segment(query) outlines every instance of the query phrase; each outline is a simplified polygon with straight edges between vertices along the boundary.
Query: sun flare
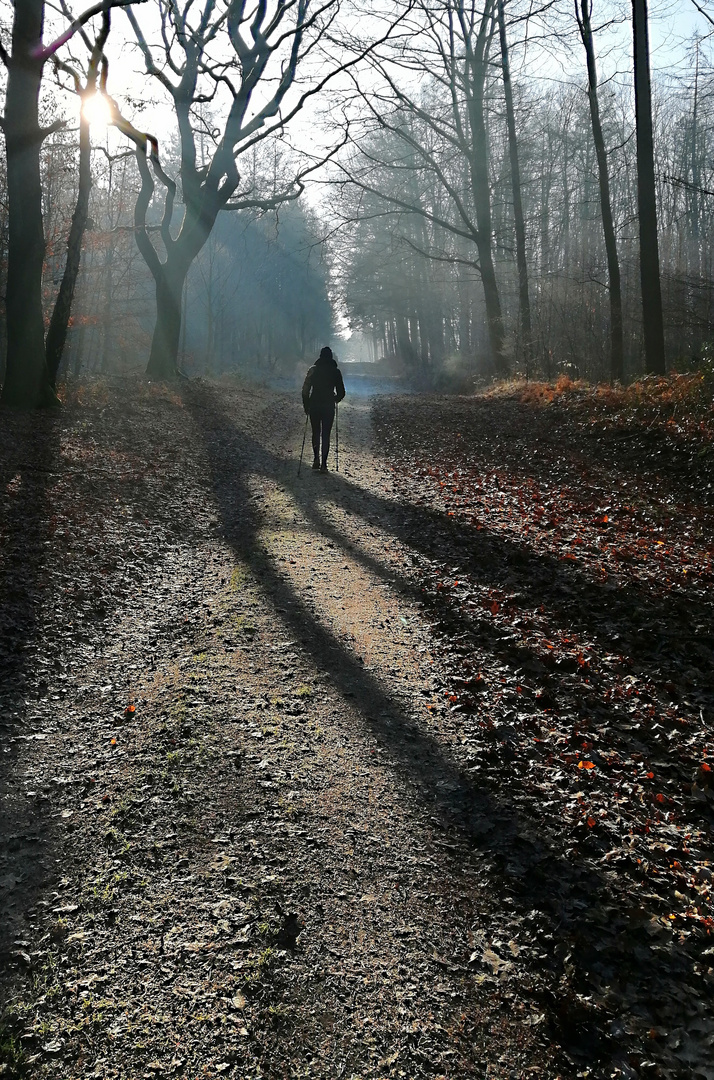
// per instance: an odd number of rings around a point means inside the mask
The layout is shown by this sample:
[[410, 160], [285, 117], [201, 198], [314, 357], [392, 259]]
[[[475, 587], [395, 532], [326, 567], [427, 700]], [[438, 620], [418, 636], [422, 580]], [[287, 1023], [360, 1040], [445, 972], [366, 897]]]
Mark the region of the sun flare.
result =
[[107, 99], [103, 94], [96, 93], [87, 99], [82, 107], [82, 113], [86, 121], [96, 128], [106, 128], [111, 122], [112, 115], [111, 108]]

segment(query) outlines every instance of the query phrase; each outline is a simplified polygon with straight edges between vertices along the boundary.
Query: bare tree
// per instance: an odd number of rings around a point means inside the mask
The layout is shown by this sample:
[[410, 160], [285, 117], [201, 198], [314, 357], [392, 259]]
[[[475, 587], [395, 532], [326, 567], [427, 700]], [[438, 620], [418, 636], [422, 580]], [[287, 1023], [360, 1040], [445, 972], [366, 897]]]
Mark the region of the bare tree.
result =
[[[79, 164], [77, 198], [67, 241], [67, 256], [60, 288], [52, 313], [45, 343], [46, 362], [51, 385], [55, 387], [66, 341], [73, 299], [80, 266], [83, 239], [88, 219], [90, 193], [92, 184], [90, 122], [83, 107], [96, 93], [99, 70], [104, 48], [110, 31], [110, 9], [105, 9], [102, 14], [101, 28], [93, 44], [83, 30], [79, 30], [90, 53], [87, 73], [84, 83], [78, 70], [65, 62], [55, 59], [57, 69], [67, 72], [73, 80], [75, 90], [81, 102], [79, 136]], [[68, 13], [64, 2], [63, 9]]]
[[[429, 374], [441, 386], [468, 374], [468, 355], [481, 356], [487, 319], [473, 236], [464, 229], [447, 183], [471, 213], [467, 167], [462, 152], [437, 131], [436, 118], [451, 116], [445, 85], [424, 75], [437, 65], [423, 63], [418, 74], [393, 66], [394, 80], [411, 91], [415, 110], [397, 109], [394, 93], [372, 94], [373, 107], [365, 132], [352, 123], [354, 146], [341, 162], [343, 183], [330, 200], [334, 229], [342, 227], [331, 242], [342, 306], [352, 322], [371, 339], [376, 356], [391, 357], [419, 378], [430, 303], [435, 300], [443, 322], [445, 352], [441, 366], [437, 353], [429, 353]], [[523, 196], [534, 345], [533, 372], [550, 379], [565, 374], [595, 380], [618, 378], [618, 364], [613, 365], [613, 300], [603, 219], [598, 155], [593, 134], [588, 86], [575, 70], [555, 87], [532, 80], [513, 87]], [[656, 198], [663, 315], [669, 356], [680, 367], [710, 356], [714, 331], [714, 256], [706, 238], [714, 231], [714, 72], [711, 47], [691, 47], [691, 78], [659, 74], [653, 138], [657, 149]], [[642, 311], [638, 230], [637, 161], [631, 88], [616, 80], [598, 83], [593, 70], [608, 182], [614, 253], [619, 263], [622, 316], [622, 375], [628, 379], [643, 374]], [[519, 294], [509, 173], [508, 123], [500, 87], [493, 77], [486, 94], [494, 248], [506, 327], [514, 325]], [[518, 45], [516, 5], [505, 4], [509, 41], [515, 57]], [[433, 60], [426, 37], [414, 42], [415, 65], [419, 49]], [[552, 29], [556, 15], [549, 11], [540, 25]], [[570, 7], [570, 31], [579, 32]], [[595, 42], [594, 12], [588, 8]]]
[[[490, 53], [495, 31], [495, 0], [485, 0], [480, 8], [463, 0], [443, 0], [435, 4], [420, 3], [416, 8], [418, 22], [413, 29], [413, 42], [396, 56], [374, 57], [373, 64], [387, 87], [386, 95], [369, 89], [362, 91], [376, 127], [393, 135], [442, 189], [442, 212], [429, 208], [421, 198], [410, 197], [409, 191], [390, 192], [370, 181], [387, 163], [366, 160], [364, 169], [341, 167], [346, 179], [379, 196], [395, 208], [423, 217], [454, 235], [470, 242], [476, 249], [471, 263], [478, 268], [483, 287], [493, 368], [499, 375], [508, 372], [503, 316], [494, 260], [489, 164], [490, 159], [485, 107], [486, 86], [490, 70]], [[437, 92], [429, 99], [404, 89], [397, 81], [398, 70], [427, 72]], [[465, 166], [454, 174], [446, 163], [455, 156]], [[391, 164], [395, 172], [403, 171], [403, 164], [396, 157]], [[359, 154], [361, 145], [353, 138], [353, 144]]]
[[141, 0], [105, 0], [84, 12], [58, 39], [46, 47], [42, 45], [45, 8], [44, 0], [14, 0], [11, 52], [0, 43], [0, 58], [7, 68], [8, 79], [2, 128], [6, 141], [9, 216], [7, 310], [7, 357], [2, 403], [17, 407], [31, 407], [57, 404], [50, 373], [46, 362], [42, 302], [42, 272], [45, 249], [42, 213], [42, 193], [40, 175], [40, 149], [46, 137], [66, 122], [58, 121], [42, 129], [39, 120], [39, 91], [46, 61], [93, 16], [110, 8]]
[[[137, 243], [155, 281], [157, 314], [147, 374], [161, 379], [176, 374], [183, 285], [189, 268], [206, 241], [220, 212], [225, 209], [272, 209], [301, 195], [306, 177], [332, 154], [298, 164], [289, 182], [281, 186], [258, 184], [249, 167], [241, 173], [240, 159], [259, 143], [281, 135], [310, 98], [321, 93], [332, 77], [356, 64], [370, 50], [368, 46], [332, 61], [324, 51], [336, 28], [342, 0], [261, 0], [250, 8], [244, 0], [205, 0], [198, 6], [191, 0], [158, 0], [162, 45], [154, 49], [132, 10], [128, 14], [149, 75], [161, 85], [174, 106], [180, 138], [180, 193], [184, 204], [180, 226], [175, 236], [171, 226], [177, 185], [160, 167], [155, 142], [148, 157], [166, 194], [159, 246], [154, 243], [146, 227], [146, 214], [154, 189], [146, 153], [151, 140], [135, 138], [143, 185], [135, 216]], [[221, 96], [229, 102], [221, 130], [204, 133], [204, 146], [213, 144], [206, 161], [198, 159], [197, 137], [201, 127], [199, 106], [219, 101]], [[382, 41], [403, 16], [403, 12], [388, 22]], [[305, 75], [306, 87], [297, 89], [298, 73]]]
[[516, 239], [516, 250], [519, 284], [519, 303], [524, 355], [527, 376], [529, 372], [532, 349], [532, 332], [526, 249], [526, 236], [522, 197], [520, 167], [516, 126], [510, 71], [508, 43], [504, 0], [498, 0], [498, 19], [507, 125]]
[[637, 178], [640, 248], [640, 272], [644, 329], [645, 359], [647, 370], [653, 374], [664, 375], [666, 371], [657, 216], [648, 32], [647, 0], [632, 0], [633, 23], [635, 100], [637, 143]]
[[610, 306], [610, 376], [612, 381], [623, 380], [624, 363], [621, 277], [611, 202], [609, 174], [599, 106], [597, 72], [591, 21], [592, 0], [576, 0], [575, 14], [586, 55], [588, 78], [588, 96], [593, 136], [597, 160], [601, 214], [608, 269]]

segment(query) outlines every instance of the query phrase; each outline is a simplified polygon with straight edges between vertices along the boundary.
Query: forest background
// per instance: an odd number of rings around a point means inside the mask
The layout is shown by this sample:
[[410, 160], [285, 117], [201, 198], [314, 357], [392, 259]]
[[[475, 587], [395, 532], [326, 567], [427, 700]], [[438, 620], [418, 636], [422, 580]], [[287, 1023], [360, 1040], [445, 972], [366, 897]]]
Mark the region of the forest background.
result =
[[[290, 99], [278, 102], [277, 121], [238, 155], [242, 197], [217, 219], [183, 279], [177, 366], [188, 375], [236, 372], [273, 380], [292, 377], [327, 339], [344, 359], [381, 361], [380, 372], [405, 378], [414, 388], [465, 389], [495, 375], [633, 380], [649, 370], [644, 348], [630, 4], [549, 4], [458, 5], [323, 6], [290, 91], [308, 95], [292, 117]], [[653, 83], [654, 166], [665, 351], [669, 370], [707, 367], [711, 337], [713, 272], [710, 243], [712, 204], [712, 24], [704, 7], [681, 3], [653, 5], [649, 13]], [[155, 329], [155, 280], [135, 241], [135, 213], [143, 182], [134, 142], [117, 126], [91, 124], [91, 185], [76, 283], [58, 380], [83, 373], [143, 371]], [[68, 265], [68, 243], [80, 185], [79, 99], [100, 14], [45, 62], [40, 90], [42, 210], [45, 246], [42, 275], [42, 312], [47, 327]], [[178, 187], [168, 229], [175, 238], [182, 215], [181, 136], [160, 80], [146, 76], [147, 44], [169, 72], [174, 47], [163, 49], [158, 12], [170, 21], [172, 5], [159, 5], [149, 14], [143, 52], [124, 10], [117, 10], [104, 49], [112, 67], [106, 85], [126, 123], [157, 136], [161, 168]], [[199, 176], [215, 158], [225, 123], [216, 68], [210, 93], [197, 91], [189, 110]], [[5, 361], [9, 214], [5, 158], [0, 163], [0, 363]], [[160, 182], [144, 212], [144, 229], [164, 262], [165, 189]], [[603, 176], [607, 186], [621, 314], [613, 315], [613, 257], [604, 227]], [[47, 4], [45, 40], [67, 27], [69, 7]], [[8, 7], [0, 29], [10, 42], [12, 14]], [[601, 155], [593, 123], [593, 94], [600, 124]], [[614, 357], [614, 322], [621, 323], [619, 357]], [[588, 89], [586, 33], [594, 61]]]

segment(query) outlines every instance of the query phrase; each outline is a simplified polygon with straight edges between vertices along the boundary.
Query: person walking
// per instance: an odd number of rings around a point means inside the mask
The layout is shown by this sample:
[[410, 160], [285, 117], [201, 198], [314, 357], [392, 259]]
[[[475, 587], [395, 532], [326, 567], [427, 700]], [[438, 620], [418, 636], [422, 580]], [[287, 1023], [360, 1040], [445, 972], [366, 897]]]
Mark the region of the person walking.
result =
[[302, 387], [302, 397], [305, 413], [310, 417], [312, 432], [312, 442], [314, 458], [312, 468], [327, 473], [327, 462], [329, 453], [331, 432], [335, 416], [336, 404], [345, 398], [345, 389], [343, 379], [331, 349], [325, 346], [321, 351], [317, 361], [308, 371]]

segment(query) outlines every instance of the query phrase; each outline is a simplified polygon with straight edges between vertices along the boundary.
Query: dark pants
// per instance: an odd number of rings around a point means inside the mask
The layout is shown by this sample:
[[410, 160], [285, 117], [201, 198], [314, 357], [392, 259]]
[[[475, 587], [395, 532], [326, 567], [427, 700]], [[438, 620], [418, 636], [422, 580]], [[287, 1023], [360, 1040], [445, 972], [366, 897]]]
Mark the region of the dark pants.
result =
[[329, 454], [331, 429], [334, 421], [335, 409], [329, 406], [310, 412], [310, 417], [312, 432], [312, 443], [315, 460], [320, 460], [320, 447], [321, 449], [321, 464], [325, 465]]

